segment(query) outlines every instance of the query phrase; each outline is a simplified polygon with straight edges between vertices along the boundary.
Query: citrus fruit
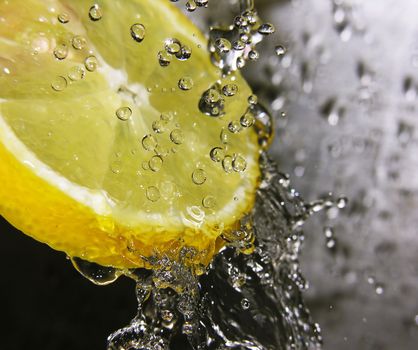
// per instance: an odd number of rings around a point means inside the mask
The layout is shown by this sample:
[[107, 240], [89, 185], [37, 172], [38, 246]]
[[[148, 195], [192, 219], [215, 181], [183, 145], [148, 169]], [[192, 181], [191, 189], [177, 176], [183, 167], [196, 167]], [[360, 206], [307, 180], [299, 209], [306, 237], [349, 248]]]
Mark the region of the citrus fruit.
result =
[[0, 214], [16, 227], [32, 237], [68, 255], [104, 265], [125, 268], [144, 266], [144, 257], [168, 255], [175, 257], [181, 247], [195, 247], [198, 262], [206, 265], [222, 245], [219, 235], [234, 229], [241, 218], [250, 211], [253, 205], [259, 173], [258, 159], [260, 151], [247, 101], [252, 92], [238, 72], [223, 77], [220, 70], [211, 64], [206, 40], [196, 27], [167, 0], [14, 0], [0, 2]]

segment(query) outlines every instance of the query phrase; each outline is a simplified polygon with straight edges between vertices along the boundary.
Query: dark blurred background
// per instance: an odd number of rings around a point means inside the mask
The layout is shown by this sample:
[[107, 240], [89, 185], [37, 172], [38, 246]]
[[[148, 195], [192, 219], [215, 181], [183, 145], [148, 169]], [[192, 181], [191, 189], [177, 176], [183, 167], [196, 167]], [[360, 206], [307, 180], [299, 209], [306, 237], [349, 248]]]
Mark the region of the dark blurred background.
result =
[[[306, 239], [302, 257], [302, 267], [311, 287], [305, 295], [315, 320], [322, 326], [325, 350], [414, 350], [418, 343], [418, 134], [417, 94], [418, 87], [418, 2], [414, 0], [300, 0], [292, 1], [258, 0], [263, 19], [276, 25], [277, 33], [262, 45], [260, 62], [250, 64], [244, 72], [263, 101], [269, 106], [276, 118], [276, 139], [271, 151], [281, 170], [290, 174], [294, 185], [307, 200], [312, 200], [330, 191], [348, 196], [349, 206], [339, 214], [332, 210], [312, 218], [305, 227]], [[0, 292], [1, 328], [1, 349], [104, 349], [106, 337], [113, 331], [127, 324], [134, 314], [136, 306], [133, 283], [123, 277], [110, 286], [98, 287], [81, 277], [62, 253], [58, 253], [18, 232], [2, 220], [0, 239], [0, 264], [3, 270]], [[200, 11], [196, 17], [201, 14], [213, 18], [227, 18], [223, 0], [212, 0], [208, 11]], [[280, 58], [273, 53], [275, 45], [284, 45], [288, 52]], [[335, 234], [330, 239], [323, 232], [323, 226], [333, 227]]]

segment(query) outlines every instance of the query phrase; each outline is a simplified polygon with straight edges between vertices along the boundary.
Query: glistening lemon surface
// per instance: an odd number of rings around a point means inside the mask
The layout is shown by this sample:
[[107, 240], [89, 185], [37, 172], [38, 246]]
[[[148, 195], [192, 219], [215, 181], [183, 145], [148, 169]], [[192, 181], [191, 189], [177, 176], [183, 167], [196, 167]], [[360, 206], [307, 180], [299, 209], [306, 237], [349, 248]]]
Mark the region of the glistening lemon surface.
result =
[[143, 266], [142, 256], [175, 254], [181, 246], [195, 247], [199, 252], [198, 262], [207, 264], [220, 246], [219, 237], [225, 231], [232, 230], [240, 219], [252, 209], [259, 172], [258, 159], [260, 151], [247, 101], [252, 92], [238, 72], [225, 77], [211, 64], [206, 40], [194, 25], [167, 0], [104, 0], [95, 2], [83, 0], [1, 0], [0, 8], [0, 214], [23, 232], [69, 255], [105, 265], [123, 268]]

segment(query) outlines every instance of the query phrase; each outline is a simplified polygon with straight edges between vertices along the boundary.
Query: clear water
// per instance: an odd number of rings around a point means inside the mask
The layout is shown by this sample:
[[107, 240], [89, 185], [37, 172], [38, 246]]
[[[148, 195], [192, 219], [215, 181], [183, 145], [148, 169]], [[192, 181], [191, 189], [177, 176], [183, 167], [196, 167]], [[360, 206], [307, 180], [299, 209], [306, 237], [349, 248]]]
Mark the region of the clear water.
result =
[[[78, 259], [73, 259], [74, 265], [84, 276], [101, 285], [113, 282], [123, 273], [135, 280], [138, 309], [136, 317], [125, 327], [111, 334], [108, 339], [107, 350], [220, 349], [258, 349], [262, 350], [301, 349], [320, 349], [322, 341], [320, 327], [312, 319], [301, 295], [308, 285], [300, 271], [299, 257], [304, 238], [302, 226], [310, 216], [324, 209], [334, 208], [341, 209], [347, 204], [345, 198], [333, 198], [332, 194], [324, 198], [311, 203], [305, 203], [299, 194], [290, 184], [288, 176], [281, 173], [267, 155], [263, 154], [261, 158], [262, 179], [253, 212], [241, 220], [241, 228], [230, 237], [222, 237], [228, 243], [205, 270], [197, 270], [188, 263], [197, 252], [190, 248], [183, 248], [180, 261], [150, 257], [148, 262], [153, 266], [153, 270], [120, 271], [88, 263]], [[214, 28], [210, 32], [209, 49], [212, 53], [212, 61], [227, 74], [244, 66], [247, 61], [257, 59], [258, 55], [255, 47], [273, 28], [261, 22], [255, 11], [253, 1], [243, 0], [240, 5], [242, 15], [238, 17], [238, 21], [247, 21], [248, 25]], [[260, 146], [267, 149], [272, 136], [272, 118], [266, 109], [260, 105], [254, 95], [249, 108], [254, 118], [254, 125], [259, 135]], [[327, 226], [324, 230], [328, 248], [332, 249], [336, 243], [332, 229]], [[222, 107], [201, 105], [204, 112], [210, 114]], [[193, 5], [190, 0], [186, 5], [189, 12]]]

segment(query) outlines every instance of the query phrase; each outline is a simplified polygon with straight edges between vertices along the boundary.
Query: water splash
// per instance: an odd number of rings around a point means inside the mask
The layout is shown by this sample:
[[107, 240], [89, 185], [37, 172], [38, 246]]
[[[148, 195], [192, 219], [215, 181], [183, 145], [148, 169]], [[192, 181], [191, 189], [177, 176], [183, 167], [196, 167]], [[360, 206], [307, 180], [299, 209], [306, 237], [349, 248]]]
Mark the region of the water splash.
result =
[[291, 187], [288, 176], [279, 173], [274, 163], [263, 154], [261, 165], [263, 176], [253, 212], [241, 221], [241, 228], [236, 234], [247, 239], [231, 241], [214, 259], [209, 267], [198, 269], [189, 263], [197, 252], [192, 248], [184, 248], [177, 263], [166, 258], [161, 260], [150, 258], [149, 262], [155, 270], [140, 269], [123, 273], [136, 280], [136, 291], [138, 302], [138, 313], [129, 325], [113, 333], [108, 339], [108, 350], [223, 349], [273, 350], [290, 349], [320, 349], [322, 341], [319, 325], [313, 322], [302, 298], [302, 292], [309, 286], [300, 272], [299, 256], [304, 237], [302, 229], [304, 222], [314, 213], [327, 208], [342, 208], [346, 200], [329, 197], [310, 203], [305, 203], [297, 191]]

